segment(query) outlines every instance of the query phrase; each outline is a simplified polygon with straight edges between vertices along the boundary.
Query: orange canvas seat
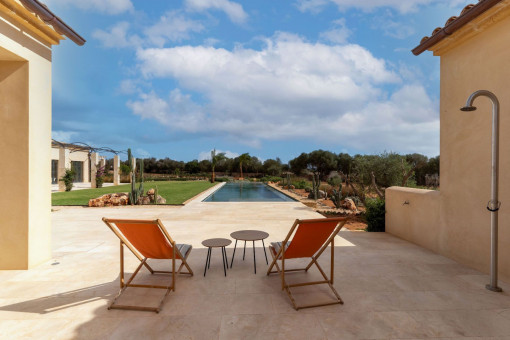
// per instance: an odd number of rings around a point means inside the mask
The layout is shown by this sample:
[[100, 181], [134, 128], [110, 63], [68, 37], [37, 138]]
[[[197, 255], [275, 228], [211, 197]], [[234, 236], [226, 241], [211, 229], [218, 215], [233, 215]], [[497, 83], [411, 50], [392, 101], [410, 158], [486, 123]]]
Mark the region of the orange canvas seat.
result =
[[[177, 244], [172, 239], [160, 220], [136, 220], [112, 219], [102, 218], [106, 225], [113, 231], [120, 241], [120, 290], [107, 309], [126, 309], [159, 312], [164, 302], [170, 291], [175, 291], [175, 274], [180, 274], [184, 266], [188, 271], [181, 274], [194, 275], [186, 261], [192, 249], [192, 245], [182, 244]], [[116, 304], [117, 299], [121, 296], [128, 287], [139, 287], [165, 289], [166, 291], [164, 296], [157, 307], [147, 307], [122, 305]], [[144, 266], [153, 274], [172, 274], [172, 284], [167, 286], [135, 284], [131, 283], [140, 270]], [[125, 284], [124, 280], [124, 245], [140, 260], [140, 264]], [[148, 259], [165, 259], [172, 260], [172, 271], [155, 271], [147, 262]], [[180, 259], [181, 263], [177, 271], [175, 269], [175, 261]]]
[[[266, 274], [280, 273], [282, 282], [282, 290], [285, 290], [290, 299], [293, 306], [296, 310], [303, 308], [307, 308], [335, 304], [343, 304], [342, 300], [333, 286], [334, 272], [334, 239], [347, 220], [346, 218], [324, 218], [322, 219], [296, 220], [283, 242], [273, 242], [269, 247], [273, 260]], [[316, 284], [327, 284], [332, 291], [336, 298], [333, 302], [309, 305], [298, 306], [291, 292], [292, 287], [306, 286]], [[287, 284], [285, 277], [285, 272], [308, 271], [314, 263], [325, 280], [319, 281], [307, 282], [292, 284]], [[331, 248], [331, 278], [328, 278], [326, 274], [317, 261], [317, 260], [329, 245]], [[311, 258], [310, 262], [305, 268], [295, 269], [285, 269], [286, 261], [297, 258]], [[272, 271], [273, 267], [276, 267], [276, 271]], [[280, 268], [278, 261], [282, 262]]]

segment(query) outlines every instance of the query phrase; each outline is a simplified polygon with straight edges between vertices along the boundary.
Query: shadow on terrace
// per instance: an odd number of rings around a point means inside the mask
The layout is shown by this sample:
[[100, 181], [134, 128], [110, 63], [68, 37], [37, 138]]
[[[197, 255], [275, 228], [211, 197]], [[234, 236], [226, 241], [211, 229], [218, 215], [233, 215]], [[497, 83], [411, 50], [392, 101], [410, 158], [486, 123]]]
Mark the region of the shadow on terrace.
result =
[[[96, 253], [84, 252], [58, 255], [59, 265], [45, 264], [33, 270], [19, 273], [1, 282], [0, 326], [12, 337], [35, 336], [53, 338], [154, 338], [189, 337], [199, 339], [269, 338], [301, 338], [305, 339], [344, 338], [406, 338], [488, 336], [510, 337], [510, 286], [503, 284], [504, 295], [495, 295], [483, 289], [487, 276], [429, 251], [387, 234], [342, 231], [337, 238], [335, 250], [335, 286], [346, 304], [295, 311], [286, 295], [281, 289], [279, 275], [265, 276], [266, 267], [263, 249], [256, 248], [258, 271], [254, 275], [252, 258], [236, 257], [233, 267], [224, 278], [220, 251], [213, 252], [210, 271], [203, 277], [206, 249], [195, 247], [188, 260], [195, 273], [194, 277], [178, 276], [176, 291], [169, 294], [161, 313], [115, 310], [107, 310], [107, 306], [118, 291], [118, 243], [107, 234], [106, 226], [95, 238], [107, 240], [99, 247], [105, 251]], [[129, 287], [122, 303], [151, 305], [158, 303], [163, 291]], [[300, 288], [295, 297], [303, 303], [331, 299], [329, 291], [318, 286]], [[136, 280], [156, 284], [167, 283], [169, 276], [151, 275], [145, 270]], [[290, 281], [321, 277], [315, 268], [307, 274], [299, 273], [288, 275]], [[138, 261], [126, 252], [126, 271], [134, 270]], [[156, 269], [168, 269], [169, 263], [154, 260]], [[328, 256], [321, 258], [320, 263], [325, 268], [329, 268]], [[227, 250], [230, 260], [233, 250], [230, 246]]]

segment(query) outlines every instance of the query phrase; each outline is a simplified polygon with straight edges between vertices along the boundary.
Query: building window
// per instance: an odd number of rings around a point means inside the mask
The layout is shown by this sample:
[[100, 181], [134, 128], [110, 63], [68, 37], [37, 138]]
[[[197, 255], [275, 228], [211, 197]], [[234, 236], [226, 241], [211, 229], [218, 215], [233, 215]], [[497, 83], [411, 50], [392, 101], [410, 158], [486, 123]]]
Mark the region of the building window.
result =
[[74, 172], [75, 173], [74, 178], [74, 182], [83, 182], [83, 162], [79, 161], [71, 161], [71, 168]]
[[58, 182], [58, 160], [52, 160], [51, 163], [51, 174], [52, 184], [57, 184]]

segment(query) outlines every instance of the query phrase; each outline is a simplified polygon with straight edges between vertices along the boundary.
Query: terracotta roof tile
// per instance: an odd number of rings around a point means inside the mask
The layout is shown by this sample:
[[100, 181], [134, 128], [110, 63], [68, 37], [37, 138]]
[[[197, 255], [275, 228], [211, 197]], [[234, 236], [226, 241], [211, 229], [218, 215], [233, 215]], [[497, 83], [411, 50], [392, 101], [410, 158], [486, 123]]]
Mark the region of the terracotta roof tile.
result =
[[443, 27], [438, 27], [433, 30], [430, 37], [426, 36], [422, 38], [419, 45], [413, 49], [413, 54], [418, 55], [434, 45], [473, 19], [503, 0], [479, 0], [477, 4], [469, 4], [463, 8], [459, 16], [453, 16], [448, 19]]
[[467, 4], [469, 5], [465, 6], [461, 12], [461, 15], [463, 15], [463, 14], [474, 6], [476, 5], [472, 4]]
[[446, 21], [445, 26], [447, 26], [459, 17], [456, 16], [453, 16], [451, 17]]

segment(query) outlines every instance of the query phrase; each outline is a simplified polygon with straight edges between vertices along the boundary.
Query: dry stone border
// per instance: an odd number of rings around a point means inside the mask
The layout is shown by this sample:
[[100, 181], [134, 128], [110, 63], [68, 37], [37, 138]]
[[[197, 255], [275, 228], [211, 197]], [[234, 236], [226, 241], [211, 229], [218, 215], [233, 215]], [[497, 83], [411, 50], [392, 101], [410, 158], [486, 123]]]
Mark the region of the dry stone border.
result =
[[88, 205], [90, 207], [107, 207], [127, 205], [129, 204], [129, 197], [128, 193], [114, 193], [112, 194], [106, 194], [94, 199], [90, 199]]
[[[129, 199], [129, 193], [114, 193], [112, 194], [106, 194], [94, 199], [90, 199], [88, 205], [90, 207], [107, 207], [127, 205], [130, 204]], [[159, 195], [156, 197], [154, 188], [147, 191], [147, 195], [139, 197], [138, 200], [138, 205], [161, 204], [166, 204], [166, 199]]]

